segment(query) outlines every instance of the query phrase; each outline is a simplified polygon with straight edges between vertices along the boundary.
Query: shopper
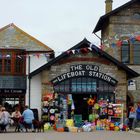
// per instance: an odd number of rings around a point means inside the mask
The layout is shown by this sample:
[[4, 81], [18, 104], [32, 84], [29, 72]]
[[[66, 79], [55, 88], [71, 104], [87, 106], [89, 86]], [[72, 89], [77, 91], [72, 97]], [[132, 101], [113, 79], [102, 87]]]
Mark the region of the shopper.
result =
[[[22, 114], [22, 118], [23, 116], [24, 123], [20, 125], [21, 127], [21, 129], [23, 129], [23, 125], [26, 126], [28, 125], [29, 127], [29, 124], [33, 132], [34, 130], [33, 122], [34, 118], [34, 114], [32, 110], [30, 109], [29, 108], [26, 104], [24, 112]], [[27, 132], [27, 127], [26, 130]]]
[[5, 107], [2, 107], [2, 112], [0, 121], [1, 131], [5, 131], [3, 130], [7, 131], [6, 130], [7, 125], [9, 125], [9, 121], [11, 117], [8, 111], [7, 112]]
[[134, 120], [136, 117], [136, 111], [134, 107], [132, 106], [131, 106], [129, 114], [129, 121], [128, 125], [130, 130], [132, 129], [132, 125]]
[[16, 118], [17, 119], [21, 117], [21, 115], [20, 111], [18, 107], [16, 107], [14, 112], [12, 114], [12, 118]]
[[139, 122], [140, 124], [140, 103], [138, 103], [136, 111], [136, 117], [133, 121], [132, 127], [133, 131], [137, 126]]
[[12, 114], [12, 119], [14, 122], [15, 127], [15, 131], [19, 130], [17, 131], [19, 132], [20, 131], [20, 127], [19, 122], [21, 115], [20, 111], [18, 107], [15, 107], [15, 110]]
[[2, 111], [2, 105], [0, 105], [0, 119], [1, 121]]

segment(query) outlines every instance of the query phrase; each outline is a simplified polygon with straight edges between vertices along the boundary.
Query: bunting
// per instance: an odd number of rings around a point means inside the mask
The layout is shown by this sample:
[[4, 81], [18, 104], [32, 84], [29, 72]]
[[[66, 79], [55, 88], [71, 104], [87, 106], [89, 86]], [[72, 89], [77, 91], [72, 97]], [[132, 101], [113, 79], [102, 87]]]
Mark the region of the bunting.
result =
[[[114, 48], [117, 47], [121, 47], [123, 43], [127, 44], [128, 42], [128, 44], [132, 43], [132, 44], [136, 41], [140, 41], [140, 34], [139, 36], [140, 32], [135, 32], [137, 33], [127, 34], [117, 35], [117, 34], [111, 37], [110, 36], [103, 40], [102, 39], [102, 44], [106, 47], [110, 47]], [[99, 47], [102, 49], [105, 47], [101, 46]]]
[[54, 58], [54, 53], [49, 53], [51, 54], [47, 53], [39, 53], [31, 54], [17, 55], [3, 54], [1, 52], [0, 57], [1, 58], [5, 58], [16, 57], [20, 59], [31, 57], [37, 57], [38, 59], [42, 57], [43, 56], [47, 58], [47, 59], [51, 59]]

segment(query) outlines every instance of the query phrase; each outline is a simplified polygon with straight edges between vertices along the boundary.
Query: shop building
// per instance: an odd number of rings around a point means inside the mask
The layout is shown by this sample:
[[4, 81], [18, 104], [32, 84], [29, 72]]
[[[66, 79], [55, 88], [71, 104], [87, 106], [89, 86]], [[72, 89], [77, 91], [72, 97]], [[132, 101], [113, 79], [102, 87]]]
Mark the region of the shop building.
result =
[[[26, 104], [34, 108], [40, 108], [40, 101], [36, 101], [41, 99], [41, 95], [37, 93], [42, 89], [38, 89], [40, 88], [34, 89], [33, 94], [31, 93], [30, 88], [30, 82], [28, 79], [28, 75], [30, 72], [43, 65], [47, 62], [49, 61], [49, 56], [54, 53], [53, 50], [33, 37], [26, 33], [22, 30], [12, 23], [0, 29], [0, 105], [8, 105], [10, 110], [14, 105], [19, 104], [22, 106]], [[34, 99], [31, 103], [30, 98], [34, 98], [36, 97], [38, 99]]]
[[[51, 111], [50, 109], [50, 114], [54, 114], [53, 108], [58, 108], [57, 113], [63, 114], [63, 119], [70, 118], [71, 112], [74, 111], [74, 114], [82, 114], [82, 119], [86, 120], [90, 111], [87, 102], [89, 98], [93, 98], [95, 102], [101, 99], [106, 100], [109, 102], [123, 104], [124, 107], [123, 110], [126, 111], [126, 99], [128, 87], [127, 80], [139, 76], [139, 74], [108, 54], [89, 42], [86, 38], [79, 43], [65, 52], [58, 56], [39, 68], [34, 71], [30, 73], [29, 77], [31, 81], [36, 79], [40, 76], [41, 88], [40, 93], [42, 96], [42, 114], [47, 114], [50, 105]], [[52, 116], [46, 116], [46, 118]]]
[[[138, 0], [131, 0], [123, 5], [117, 8], [112, 10], [112, 6], [113, 2], [112, 0], [106, 0], [106, 11], [105, 15], [101, 16], [98, 21], [93, 31], [94, 34], [97, 34], [98, 31], [101, 31], [101, 44], [104, 51], [105, 51], [116, 59], [125, 64], [130, 68], [139, 73], [140, 73], [140, 25], [139, 27], [140, 19], [140, 1]], [[127, 101], [128, 105], [131, 103], [135, 104], [139, 102], [140, 100], [140, 77], [139, 77], [129, 80], [128, 82]]]

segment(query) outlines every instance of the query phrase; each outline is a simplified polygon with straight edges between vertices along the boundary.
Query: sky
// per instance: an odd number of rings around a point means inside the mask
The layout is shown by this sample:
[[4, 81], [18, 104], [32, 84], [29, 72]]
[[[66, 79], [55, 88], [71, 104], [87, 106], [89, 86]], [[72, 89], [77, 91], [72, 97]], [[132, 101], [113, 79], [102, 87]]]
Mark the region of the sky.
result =
[[[37, 39], [51, 48], [55, 51], [56, 55], [58, 55], [72, 47], [81, 41], [85, 38], [91, 42], [92, 43], [98, 46], [100, 42], [98, 38], [93, 34], [92, 33], [100, 17], [101, 16], [105, 14], [105, 0], [0, 0], [1, 7], [0, 10], [0, 28], [1, 28], [11, 23], [13, 23], [20, 28], [29, 34]], [[130, 0], [113, 0], [113, 9], [114, 9], [124, 4]], [[99, 32], [98, 35], [100, 36]]]

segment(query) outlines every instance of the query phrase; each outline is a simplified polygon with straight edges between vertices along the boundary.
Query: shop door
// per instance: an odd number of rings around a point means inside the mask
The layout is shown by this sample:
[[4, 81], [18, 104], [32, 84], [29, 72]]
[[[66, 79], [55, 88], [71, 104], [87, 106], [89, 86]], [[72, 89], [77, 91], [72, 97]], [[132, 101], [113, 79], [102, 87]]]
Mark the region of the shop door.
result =
[[87, 103], [87, 99], [91, 96], [88, 94], [74, 94], [72, 95], [73, 99], [75, 108], [74, 113], [75, 114], [81, 114], [82, 115], [82, 119], [84, 120], [88, 120], [89, 110], [88, 104]]
[[[14, 111], [15, 107], [15, 106], [20, 105], [22, 107], [24, 106], [25, 102], [24, 104], [25, 100], [25, 96], [23, 95], [24, 96], [12, 95], [14, 96], [10, 95], [6, 95], [2, 96], [1, 94], [0, 99], [0, 103], [1, 105], [6, 107], [7, 111], [11, 113], [12, 112]], [[23, 108], [22, 109], [21, 111], [23, 111]]]

